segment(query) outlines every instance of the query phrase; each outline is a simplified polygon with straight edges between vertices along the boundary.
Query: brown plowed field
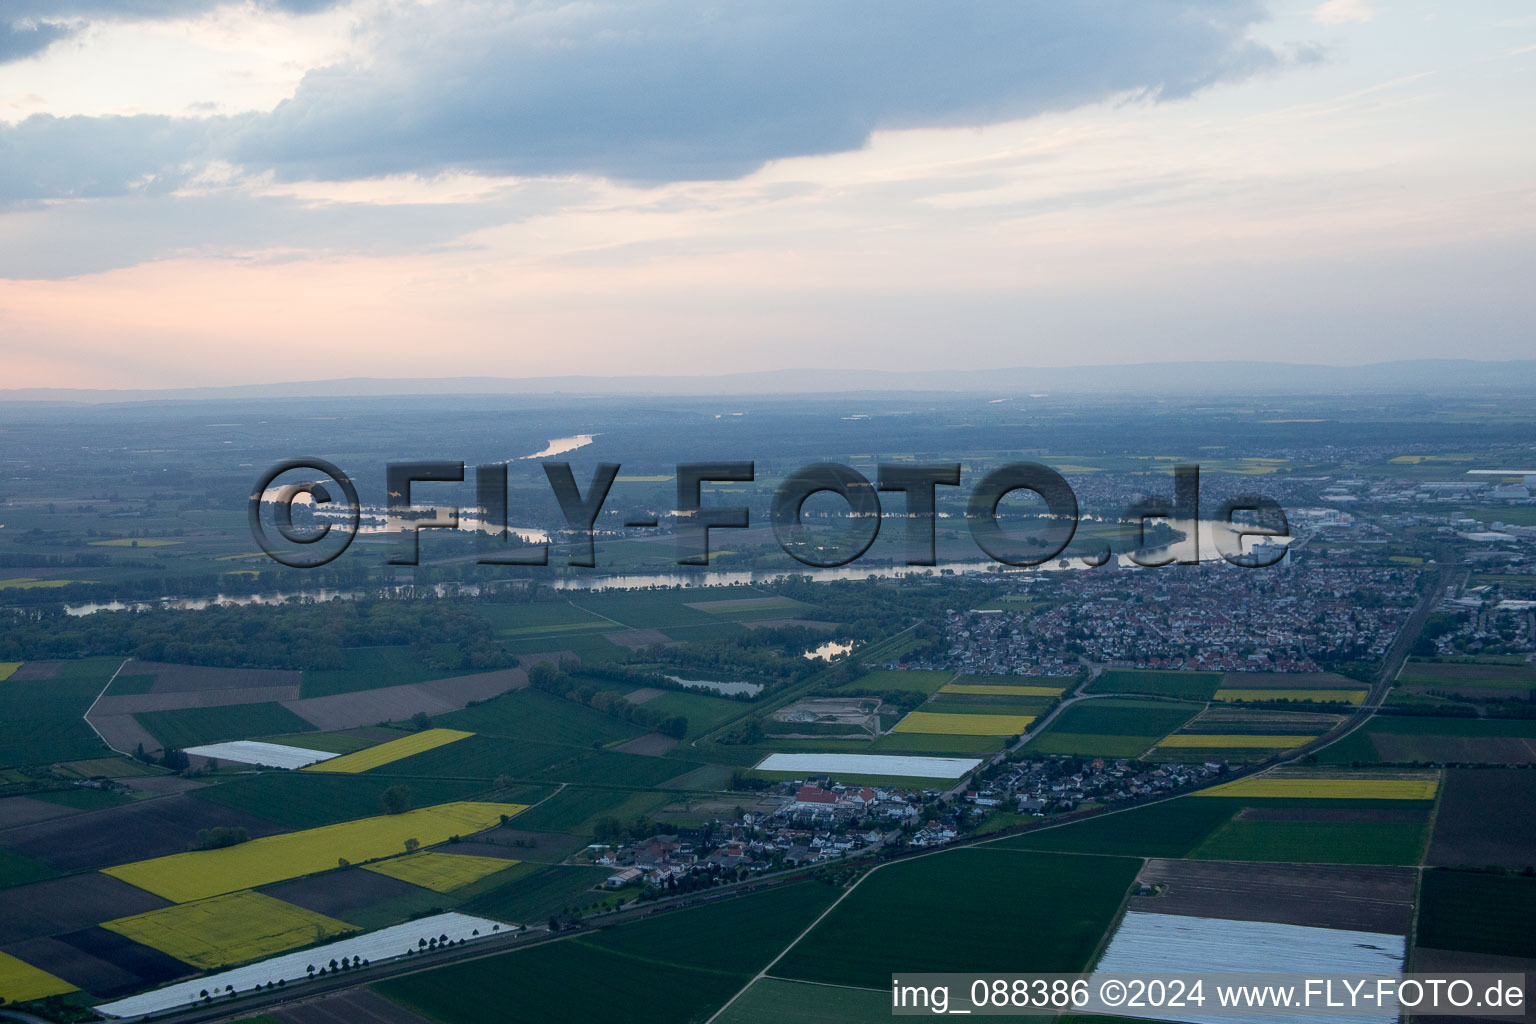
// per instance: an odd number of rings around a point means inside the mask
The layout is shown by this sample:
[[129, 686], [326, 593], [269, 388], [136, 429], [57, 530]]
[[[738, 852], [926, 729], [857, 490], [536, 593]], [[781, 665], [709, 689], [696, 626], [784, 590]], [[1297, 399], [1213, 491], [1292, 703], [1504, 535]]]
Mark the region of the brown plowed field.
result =
[[222, 826], [245, 827], [253, 838], [283, 831], [279, 826], [260, 818], [184, 794], [151, 799], [11, 829], [0, 835], [0, 845], [64, 871], [90, 870], [185, 851], [195, 841], [197, 830]]
[[419, 890], [413, 885], [373, 871], [354, 868], [349, 870], [328, 873], [279, 883], [260, 889], [264, 894], [330, 917], [335, 917], [349, 911], [394, 898], [411, 895]]
[[301, 673], [293, 670], [275, 670], [218, 668], [166, 663], [131, 661], [122, 670], [122, 675], [155, 675], [155, 679], [150, 692], [157, 694], [193, 691], [282, 687], [296, 687], [300, 685]]
[[1446, 866], [1523, 868], [1536, 865], [1536, 769], [1453, 769], [1447, 772], [1428, 860], [1431, 865]]
[[56, 879], [0, 890], [0, 946], [35, 938], [79, 930], [104, 921], [158, 909], [170, 905], [168, 901], [109, 876], [93, 873], [74, 877]]
[[1333, 928], [1406, 935], [1410, 926], [1416, 874], [1415, 869], [1372, 866], [1334, 866], [1171, 860], [1153, 859], [1142, 870], [1138, 878], [1143, 884], [1166, 883], [1167, 889], [1163, 896], [1133, 896], [1129, 909], [1144, 912]]

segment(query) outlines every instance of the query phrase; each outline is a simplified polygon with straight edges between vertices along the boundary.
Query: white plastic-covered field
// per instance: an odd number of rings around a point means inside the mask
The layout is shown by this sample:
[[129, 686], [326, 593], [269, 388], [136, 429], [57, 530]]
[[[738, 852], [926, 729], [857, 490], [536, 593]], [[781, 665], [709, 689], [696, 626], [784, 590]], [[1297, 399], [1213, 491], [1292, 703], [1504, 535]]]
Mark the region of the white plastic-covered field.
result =
[[184, 752], [189, 755], [260, 766], [294, 769], [336, 757], [336, 753], [286, 745], [246, 740], [240, 740], [186, 748]]
[[[1403, 972], [1406, 942], [1402, 935], [1271, 923], [1128, 911], [1095, 969], [1096, 974], [1166, 976], [1172, 971], [1208, 974], [1257, 974], [1277, 972], [1305, 975], [1385, 975]], [[1229, 1010], [1203, 1014], [1196, 1006], [1177, 1010], [1163, 1007], [1154, 1012], [1123, 1008], [1114, 1011], [1119, 1015], [1206, 1024], [1274, 1024], [1279, 1018], [1273, 1014], [1242, 1015]], [[1330, 1024], [1397, 1024], [1396, 1010], [1368, 1007], [1356, 1012], [1326, 1016]], [[1218, 1002], [1208, 998], [1206, 1009]]]
[[781, 772], [841, 774], [925, 778], [959, 778], [980, 764], [980, 759], [935, 757], [827, 753], [773, 753], [755, 766], [757, 770]]
[[374, 963], [395, 959], [447, 942], [471, 941], [508, 931], [512, 927], [489, 919], [448, 912], [294, 953], [286, 954], [220, 973], [180, 983], [95, 1007], [100, 1013], [114, 1017], [130, 1017], [205, 1004], [204, 991], [217, 1003], [237, 1002], [230, 995], [230, 987], [238, 995], [247, 995], [281, 980], [289, 985], [309, 979], [311, 969], [329, 971], [332, 960], [359, 958]]

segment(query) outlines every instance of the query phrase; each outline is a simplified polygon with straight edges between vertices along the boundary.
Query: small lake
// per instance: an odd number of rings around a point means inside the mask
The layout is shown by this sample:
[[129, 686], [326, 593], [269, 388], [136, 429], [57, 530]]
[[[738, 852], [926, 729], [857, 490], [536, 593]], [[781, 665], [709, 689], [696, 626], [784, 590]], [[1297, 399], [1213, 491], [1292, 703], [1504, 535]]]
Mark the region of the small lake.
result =
[[728, 682], [704, 680], [692, 680], [669, 675], [666, 678], [688, 688], [709, 690], [726, 695], [734, 696], [743, 694], [754, 697], [758, 695], [764, 688], [761, 684], [742, 682]]
[[811, 650], [804, 652], [803, 656], [808, 659], [830, 662], [835, 658], [848, 654], [854, 646], [852, 641], [828, 641]]

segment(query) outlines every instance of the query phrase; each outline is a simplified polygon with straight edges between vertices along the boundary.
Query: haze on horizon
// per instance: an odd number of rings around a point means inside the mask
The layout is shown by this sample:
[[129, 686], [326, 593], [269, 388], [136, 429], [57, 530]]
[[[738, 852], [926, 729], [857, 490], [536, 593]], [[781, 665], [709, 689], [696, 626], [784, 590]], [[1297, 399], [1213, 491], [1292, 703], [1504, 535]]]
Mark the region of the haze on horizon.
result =
[[0, 348], [6, 387], [174, 387], [325, 378], [709, 374], [805, 367], [913, 370], [1225, 360], [1347, 364], [1422, 358], [1530, 358], [1536, 244], [1535, 13], [1512, 0], [1474, 5], [1363, 0], [1145, 0], [1133, 2], [705, 6], [665, 1], [495, 4], [452, 0], [11, 0], [0, 13]]

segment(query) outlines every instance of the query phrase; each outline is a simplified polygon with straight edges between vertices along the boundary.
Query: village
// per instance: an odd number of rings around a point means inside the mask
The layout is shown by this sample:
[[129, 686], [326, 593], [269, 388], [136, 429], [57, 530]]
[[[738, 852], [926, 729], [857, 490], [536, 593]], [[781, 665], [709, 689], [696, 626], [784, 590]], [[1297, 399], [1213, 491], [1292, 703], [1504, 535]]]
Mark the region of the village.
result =
[[994, 814], [1042, 818], [1083, 808], [1158, 799], [1204, 784], [1229, 772], [1225, 762], [1151, 764], [1125, 758], [1116, 759], [1049, 756], [1002, 762], [981, 771], [971, 785], [950, 795], [937, 790], [844, 784], [827, 777], [783, 782], [762, 796], [778, 804], [776, 810], [744, 811], [731, 820], [661, 832], [628, 842], [591, 844], [586, 851], [593, 864], [614, 869], [605, 882], [608, 888], [642, 886], [656, 894], [740, 880], [765, 871], [822, 864], [883, 847], [926, 848], [947, 844], [979, 829]]

